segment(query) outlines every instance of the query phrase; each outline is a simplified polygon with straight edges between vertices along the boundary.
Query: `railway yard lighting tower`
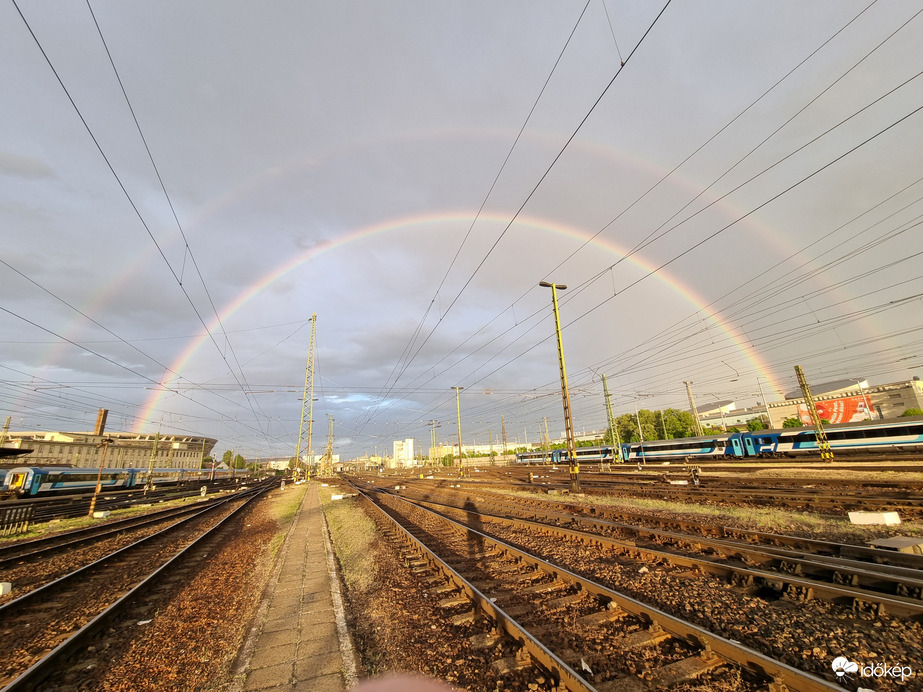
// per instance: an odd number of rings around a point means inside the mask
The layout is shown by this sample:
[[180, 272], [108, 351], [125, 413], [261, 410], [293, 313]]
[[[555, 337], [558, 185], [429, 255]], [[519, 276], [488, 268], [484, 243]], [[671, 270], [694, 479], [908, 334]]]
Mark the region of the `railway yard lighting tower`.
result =
[[574, 435], [568, 389], [558, 306], [556, 294], [557, 290], [567, 289], [566, 285], [541, 281], [538, 286], [551, 288], [557, 345], [559, 360], [566, 439], [570, 464], [570, 471], [571, 491], [576, 492], [580, 491], [579, 478], [579, 466], [577, 462]]

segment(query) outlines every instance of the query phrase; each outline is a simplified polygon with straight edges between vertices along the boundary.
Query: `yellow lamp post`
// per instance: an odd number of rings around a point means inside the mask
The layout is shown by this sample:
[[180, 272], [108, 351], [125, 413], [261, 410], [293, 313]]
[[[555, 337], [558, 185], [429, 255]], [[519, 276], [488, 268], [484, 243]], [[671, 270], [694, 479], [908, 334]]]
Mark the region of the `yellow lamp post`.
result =
[[556, 294], [557, 290], [567, 289], [566, 285], [543, 281], [538, 284], [543, 287], [550, 287], [552, 291], [552, 298], [560, 371], [565, 428], [570, 467], [571, 492], [579, 492], [579, 466], [577, 459], [568, 389], [558, 306]]

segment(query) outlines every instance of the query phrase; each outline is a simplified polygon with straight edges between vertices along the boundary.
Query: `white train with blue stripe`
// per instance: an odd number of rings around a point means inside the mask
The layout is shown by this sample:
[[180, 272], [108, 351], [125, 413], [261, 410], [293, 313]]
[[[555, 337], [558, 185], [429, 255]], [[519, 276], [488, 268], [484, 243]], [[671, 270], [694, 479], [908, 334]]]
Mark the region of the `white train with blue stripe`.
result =
[[[635, 463], [649, 461], [677, 461], [774, 458], [820, 455], [815, 429], [810, 427], [725, 433], [698, 437], [621, 443], [621, 461]], [[908, 417], [882, 421], [825, 425], [824, 430], [833, 454], [897, 454], [911, 452], [923, 452], [923, 417]], [[577, 447], [577, 463], [618, 462], [614, 446]], [[519, 463], [538, 463], [546, 453], [536, 450], [516, 455]], [[568, 463], [568, 451], [559, 449], [549, 452], [552, 463]]]
[[105, 468], [101, 469], [60, 467], [18, 467], [9, 470], [3, 480], [2, 495], [6, 497], [31, 497], [55, 494], [87, 492], [94, 490], [98, 481], [104, 491], [145, 487], [150, 477], [152, 485], [183, 482], [204, 482], [231, 476], [230, 470], [171, 468], [140, 469], [136, 468]]

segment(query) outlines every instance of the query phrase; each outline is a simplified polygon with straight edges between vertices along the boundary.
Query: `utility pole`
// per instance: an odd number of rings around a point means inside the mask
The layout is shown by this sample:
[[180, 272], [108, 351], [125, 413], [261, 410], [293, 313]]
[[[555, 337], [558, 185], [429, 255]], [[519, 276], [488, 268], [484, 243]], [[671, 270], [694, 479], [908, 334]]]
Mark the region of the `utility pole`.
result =
[[96, 503], [101, 490], [101, 480], [102, 472], [104, 467], [108, 449], [111, 439], [108, 437], [104, 437], [101, 443], [97, 445], [98, 449], [101, 445], [103, 448], [103, 453], [101, 458], [95, 490], [89, 506], [88, 516], [92, 517], [94, 514]]
[[295, 455], [295, 466], [294, 473], [297, 480], [302, 458], [302, 440], [305, 426], [307, 422], [307, 452], [305, 456], [305, 475], [307, 475], [307, 465], [310, 460], [312, 453], [313, 411], [313, 391], [316, 327], [316, 312], [311, 316], [311, 330], [309, 344], [309, 352], [306, 364], [304, 390], [302, 401], [301, 421], [299, 428], [299, 433]]
[[490, 429], [488, 430], [489, 438], [489, 453], [490, 465], [493, 466], [494, 464], [494, 452], [493, 443], [492, 430]]
[[639, 429], [640, 445], [640, 456], [642, 461], [646, 461], [644, 458], [644, 453], [643, 446], [644, 442], [643, 429], [638, 409], [637, 404], [635, 404], [636, 417]]
[[683, 381], [686, 388], [691, 411], [694, 421], [694, 429], [697, 437], [702, 437], [704, 434], [699, 417], [693, 396], [691, 385], [694, 384], [690, 381]]
[[328, 438], [324, 454], [321, 463], [321, 470], [322, 474], [327, 476], [332, 475], [333, 470], [332, 465], [334, 434], [334, 420], [332, 414], [328, 414], [328, 419], [329, 423], [328, 428]]
[[821, 456], [822, 461], [829, 462], [833, 462], [833, 453], [825, 433], [822, 422], [818, 414], [805, 376], [801, 367], [796, 364], [795, 369], [796, 375], [813, 423], [815, 427], [816, 440]]
[[435, 419], [430, 421], [430, 425], [432, 426], [431, 435], [431, 445], [430, 458], [431, 464], [435, 465], [435, 458], [438, 454], [438, 449], [436, 429], [437, 427], [441, 427]]
[[605, 374], [602, 377], [609, 430], [610, 431], [609, 438], [614, 447], [613, 454], [613, 459], [618, 463], [623, 463], [620, 435], [618, 430], [611, 403], [611, 399]]
[[507, 433], [505, 423], [505, 419], [503, 414], [501, 414], [501, 427], [502, 447], [504, 457], [508, 454], [508, 448]]
[[559, 314], [557, 298], [556, 294], [558, 289], [562, 290], [567, 289], [566, 285], [542, 281], [538, 285], [551, 288], [552, 298], [561, 382], [565, 429], [570, 466], [571, 491], [576, 492], [580, 491], [579, 476], [579, 467], [576, 456], [576, 449], [567, 381]]
[[547, 417], [544, 417], [543, 420], [544, 428], [543, 443], [543, 463], [548, 463], [548, 453], [550, 446], [550, 442], [548, 430], [548, 424]]
[[771, 416], [768, 403], [763, 393], [761, 382], [759, 378], [757, 378], [759, 394], [765, 408], [768, 422], [768, 429], [774, 429], [774, 425]]
[[455, 386], [450, 388], [455, 389], [457, 409], [457, 420], [458, 442], [459, 473], [460, 477], [464, 475], [463, 471], [464, 467], [462, 451], [462, 443], [460, 421], [460, 403], [459, 392], [464, 388], [462, 387]]
[[[155, 459], [157, 454], [157, 450], [160, 434], [159, 430], [155, 435], [155, 438], [151, 454], [149, 461], [148, 476], [143, 495], [147, 494], [148, 490], [153, 490], [153, 470]], [[213, 464], [213, 476], [214, 474], [214, 462]]]

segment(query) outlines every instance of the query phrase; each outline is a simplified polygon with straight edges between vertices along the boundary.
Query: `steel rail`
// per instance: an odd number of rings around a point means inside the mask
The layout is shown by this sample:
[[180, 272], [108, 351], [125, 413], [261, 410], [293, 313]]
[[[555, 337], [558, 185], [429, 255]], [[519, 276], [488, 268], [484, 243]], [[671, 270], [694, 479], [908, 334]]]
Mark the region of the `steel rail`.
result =
[[140, 590], [162, 574], [177, 561], [189, 554], [191, 550], [206, 538], [212, 536], [214, 532], [270, 488], [244, 491], [246, 501], [225, 517], [213, 527], [198, 537], [155, 570], [67, 638], [0, 690], [0, 692], [24, 692], [35, 689], [49, 675], [60, 660], [76, 651], [106, 624], [107, 620], [124, 607]]
[[538, 640], [513, 618], [504, 611], [429, 548], [402, 526], [364, 491], [356, 487], [357, 492], [363, 498], [394, 526], [404, 544], [421, 554], [429, 565], [442, 574], [467, 596], [470, 601], [501, 628], [508, 635], [519, 643], [537, 663], [569, 692], [597, 692], [593, 686]]
[[[618, 520], [657, 524], [663, 527], [672, 527], [684, 531], [693, 530], [706, 537], [732, 539], [737, 538], [766, 547], [770, 544], [777, 546], [787, 546], [793, 550], [809, 551], [815, 559], [821, 559], [824, 554], [845, 559], [854, 559], [858, 561], [872, 563], [879, 569], [886, 565], [909, 570], [923, 570], [923, 555], [899, 552], [866, 546], [835, 543], [818, 539], [769, 533], [727, 526], [714, 526], [680, 518], [667, 518], [623, 511], [618, 508], [507, 495], [487, 490], [470, 491], [465, 487], [466, 492], [473, 492], [496, 501], [538, 507], [547, 512], [553, 507], [566, 509], [568, 517], [606, 517], [618, 524]], [[643, 535], [664, 530], [643, 527], [630, 524], [619, 524], [621, 528]]]
[[33, 558], [76, 547], [85, 543], [133, 529], [142, 528], [146, 526], [206, 509], [215, 504], [220, 504], [226, 501], [226, 497], [212, 497], [203, 501], [180, 507], [173, 507], [88, 527], [76, 529], [51, 536], [16, 542], [0, 546], [0, 569], [5, 568], [11, 563]]
[[[625, 611], [654, 624], [673, 635], [697, 645], [704, 650], [713, 652], [728, 661], [760, 674], [768, 680], [783, 684], [793, 692], [828, 692], [841, 689], [837, 686], [811, 674], [775, 660], [757, 651], [720, 636], [595, 582], [515, 547], [501, 540], [478, 531], [425, 508], [420, 509], [455, 527], [459, 531], [474, 535], [484, 544], [524, 561], [556, 579], [564, 578], [605, 602], [614, 602]], [[384, 493], [389, 497], [406, 502], [404, 498], [392, 493]], [[374, 492], [383, 493], [381, 489], [375, 487]], [[519, 629], [526, 630], [517, 623]]]
[[[810, 600], [817, 597], [834, 602], [856, 603], [861, 602], [872, 604], [880, 615], [886, 613], [918, 619], [923, 618], [923, 600], [892, 596], [857, 588], [804, 578], [796, 572], [790, 573], [784, 571], [770, 572], [751, 567], [740, 567], [641, 546], [598, 534], [520, 518], [509, 518], [456, 506], [402, 497], [401, 499], [423, 506], [447, 507], [513, 526], [520, 524], [545, 532], [554, 533], [569, 538], [605, 546], [655, 562], [663, 561], [683, 566], [704, 574], [710, 574], [727, 579], [739, 586], [748, 586], [758, 582], [772, 585], [780, 591], [784, 590], [797, 600]], [[791, 557], [791, 569], [811, 567], [811, 561]], [[919, 590], [923, 585], [918, 577], [912, 580], [904, 579], [900, 582]], [[717, 542], [679, 536], [687, 542], [699, 542], [708, 546], [718, 546]], [[864, 575], [867, 581], [894, 577], [869, 572]], [[580, 522], [604, 526], [608, 523], [580, 518]], [[859, 578], [859, 570], [847, 571], [843, 568], [847, 575]], [[753, 559], [764, 558], [752, 549]], [[836, 571], [829, 565], [821, 565], [828, 571]]]
[[[613, 529], [628, 532], [657, 543], [666, 542], [692, 545], [700, 549], [710, 549], [729, 559], [738, 559], [756, 564], [772, 564], [781, 572], [791, 572], [805, 576], [815, 574], [834, 582], [858, 587], [879, 585], [883, 580], [895, 586], [896, 596], [916, 593], [921, 595], [910, 599], [923, 605], [923, 574], [916, 565], [911, 567], [877, 562], [903, 553], [872, 549], [868, 549], [875, 561], [860, 561], [845, 557], [820, 555], [771, 546], [743, 543], [707, 536], [696, 536], [614, 522], [599, 518], [558, 512], [549, 505], [544, 505], [541, 511], [543, 518], [551, 522], [557, 521], [605, 530]], [[481, 496], [479, 501], [498, 511], [536, 519], [537, 511], [520, 507], [515, 499]], [[446, 506], [464, 509], [459, 498], [455, 496], [441, 501]], [[827, 548], [838, 544], [820, 543]], [[869, 590], [882, 592], [880, 588]], [[433, 496], [425, 495], [424, 500]]]

